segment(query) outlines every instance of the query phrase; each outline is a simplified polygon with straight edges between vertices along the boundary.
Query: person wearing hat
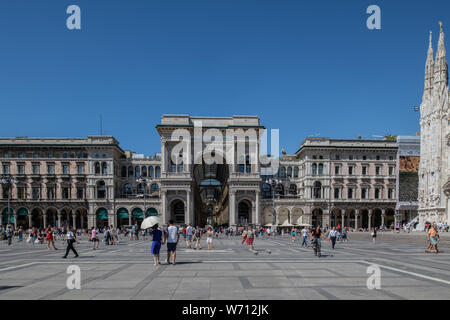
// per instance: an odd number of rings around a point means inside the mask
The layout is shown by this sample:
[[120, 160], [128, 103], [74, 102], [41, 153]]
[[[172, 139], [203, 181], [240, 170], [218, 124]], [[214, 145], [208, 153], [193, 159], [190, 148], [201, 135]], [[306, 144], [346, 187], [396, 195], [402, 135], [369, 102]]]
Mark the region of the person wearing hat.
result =
[[153, 254], [154, 262], [154, 266], [158, 266], [160, 263], [160, 251], [162, 243], [163, 232], [158, 228], [158, 224], [156, 224], [150, 228], [152, 228], [150, 234], [152, 237], [152, 242], [151, 253]]

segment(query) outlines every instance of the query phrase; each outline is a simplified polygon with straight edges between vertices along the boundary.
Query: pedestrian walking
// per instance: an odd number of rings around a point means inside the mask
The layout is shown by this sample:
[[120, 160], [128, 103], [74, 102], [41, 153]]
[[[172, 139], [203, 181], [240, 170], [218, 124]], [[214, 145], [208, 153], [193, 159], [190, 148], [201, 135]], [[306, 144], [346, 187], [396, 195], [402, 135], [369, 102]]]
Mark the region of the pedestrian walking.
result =
[[202, 230], [198, 225], [196, 229], [194, 235], [196, 243], [195, 248], [201, 250], [202, 248], [201, 244]]
[[308, 247], [308, 244], [307, 240], [309, 232], [309, 229], [306, 227], [305, 227], [301, 230], [303, 241], [301, 246], [304, 247], [302, 246]]
[[254, 229], [251, 227], [248, 228], [247, 237], [248, 241], [247, 242], [250, 247], [250, 249], [253, 253], [254, 251], [254, 242], [256, 233]]
[[371, 228], [371, 233], [373, 244], [376, 244], [377, 230], [377, 228]]
[[6, 235], [8, 242], [8, 246], [11, 246], [12, 244], [13, 234], [13, 230], [11, 225], [9, 223], [6, 228]]
[[23, 231], [22, 226], [20, 226], [18, 232], [18, 239], [19, 243], [21, 241], [23, 241], [23, 237], [24, 229]]
[[174, 221], [170, 219], [169, 224], [169, 228], [168, 226], [167, 231], [165, 234], [165, 242], [167, 242], [167, 263], [171, 265], [170, 258], [171, 256], [172, 258], [172, 264], [175, 265], [176, 255], [176, 249], [178, 241], [180, 236], [178, 232], [178, 228], [174, 225]]
[[185, 236], [186, 244], [187, 248], [191, 249], [192, 247], [193, 229], [190, 223], [185, 230]]
[[211, 250], [211, 246], [214, 250], [215, 248], [214, 243], [213, 238], [214, 240], [214, 233], [211, 227], [208, 227], [208, 230], [206, 234], [207, 236], [207, 240], [208, 250]]
[[96, 250], [98, 248], [99, 242], [99, 236], [98, 238], [99, 233], [95, 226], [92, 229], [91, 234], [91, 238], [92, 242], [93, 250]]
[[51, 243], [55, 251], [56, 250], [58, 249], [55, 247], [54, 238], [54, 230], [52, 226], [50, 224], [45, 231], [46, 235], [46, 238], [48, 250], [52, 250], [51, 249], [50, 245]]
[[428, 238], [429, 244], [426, 250], [427, 253], [430, 253], [433, 248], [433, 252], [437, 254], [439, 252], [437, 247], [438, 239], [439, 239], [437, 227], [438, 226], [434, 225], [430, 227], [428, 233]]
[[329, 238], [331, 242], [332, 246], [332, 249], [335, 249], [335, 246], [338, 233], [335, 227], [332, 227], [332, 228], [329, 233]]
[[157, 224], [152, 227], [152, 232], [151, 230], [150, 234], [152, 237], [152, 242], [151, 253], [153, 254], [154, 262], [154, 266], [158, 266], [160, 263], [160, 249], [161, 249], [163, 233], [162, 232], [159, 228], [158, 224]]
[[72, 250], [75, 255], [75, 258], [79, 257], [79, 256], [73, 245], [76, 241], [78, 244], [78, 242], [74, 233], [72, 230], [72, 229], [69, 225], [65, 240], [67, 243], [66, 254], [61, 258], [67, 258], [69, 251]]

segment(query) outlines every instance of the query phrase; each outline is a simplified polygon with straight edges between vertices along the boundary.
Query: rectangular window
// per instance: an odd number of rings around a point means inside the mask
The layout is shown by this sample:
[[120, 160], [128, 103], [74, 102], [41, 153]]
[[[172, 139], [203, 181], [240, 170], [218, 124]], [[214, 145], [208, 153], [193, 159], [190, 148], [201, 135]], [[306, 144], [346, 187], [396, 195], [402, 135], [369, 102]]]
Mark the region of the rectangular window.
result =
[[367, 175], [367, 168], [368, 167], [364, 166], [362, 168], [362, 175]]
[[335, 159], [338, 160], [340, 160], [340, 156], [339, 155], [335, 155]]
[[18, 174], [24, 174], [24, 166], [25, 165], [22, 164], [18, 165]]
[[69, 199], [69, 188], [67, 187], [63, 187], [62, 190], [62, 198], [65, 199]]
[[348, 171], [349, 169], [349, 175], [353, 175], [353, 166], [349, 166]]
[[366, 199], [367, 197], [367, 189], [365, 188], [364, 187], [361, 191], [361, 197], [362, 199]]
[[380, 175], [381, 169], [381, 167], [377, 166], [376, 169], [376, 175]]
[[339, 199], [340, 197], [339, 198], [340, 189], [339, 188], [335, 188], [334, 191], [334, 197], [335, 199]]
[[9, 156], [8, 152], [7, 154], [6, 152], [3, 157], [6, 158], [10, 157]]
[[55, 198], [55, 188], [53, 187], [48, 187], [47, 190], [47, 198], [50, 200], [54, 200]]
[[389, 175], [393, 175], [393, 170], [394, 172], [393, 168], [394, 169], [393, 167], [389, 167]]
[[38, 165], [33, 165], [32, 170], [33, 170], [33, 174], [39, 174], [40, 168], [40, 166]]
[[54, 174], [54, 165], [48, 165], [48, 174]]
[[32, 188], [32, 198], [36, 200], [36, 199], [40, 199], [40, 188]]
[[339, 175], [340, 169], [340, 167], [338, 166], [333, 167], [335, 168], [335, 175]]
[[77, 188], [77, 199], [84, 199], [84, 188]]
[[9, 165], [3, 165], [3, 173], [5, 174], [9, 174]]
[[380, 160], [381, 159], [379, 155], [377, 155], [376, 158], [376, 160]]
[[368, 157], [364, 155], [362, 158], [364, 160], [368, 159], [366, 158]]
[[25, 196], [26, 192], [25, 187], [18, 187], [18, 199], [25, 199]]
[[33, 156], [33, 158], [38, 158], [38, 154], [36, 153], [34, 153]]
[[388, 197], [389, 199], [393, 199], [393, 196], [394, 192], [393, 188], [389, 188], [388, 191]]
[[68, 158], [68, 154], [67, 153], [63, 153], [63, 158]]
[[77, 173], [79, 174], [83, 174], [84, 172], [84, 165], [78, 165], [77, 168]]
[[21, 153], [19, 153], [18, 156], [18, 158], [23, 158], [23, 154]]
[[380, 199], [380, 190], [381, 189], [377, 188], [375, 190], [375, 199]]
[[69, 165], [66, 165], [66, 164], [62, 166], [63, 172], [63, 174], [67, 174], [65, 175], [69, 174]]
[[353, 199], [353, 190], [354, 189], [350, 188], [348, 190], [348, 199]]
[[10, 190], [7, 186], [3, 185], [2, 191], [3, 199], [8, 199]]
[[53, 158], [53, 154], [51, 153], [49, 153], [48, 156], [48, 158]]
[[349, 160], [353, 160], [353, 155], [349, 155]]

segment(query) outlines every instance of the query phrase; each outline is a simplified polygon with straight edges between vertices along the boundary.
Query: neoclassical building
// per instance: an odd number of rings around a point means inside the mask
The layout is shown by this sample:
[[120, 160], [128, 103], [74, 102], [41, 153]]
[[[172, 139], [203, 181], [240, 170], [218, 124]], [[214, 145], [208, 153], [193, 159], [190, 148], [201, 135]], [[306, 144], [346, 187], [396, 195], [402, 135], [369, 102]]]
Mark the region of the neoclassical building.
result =
[[148, 215], [158, 215], [166, 224], [171, 218], [178, 224], [259, 225], [296, 226], [304, 224], [343, 225], [358, 228], [385, 225], [389, 226], [395, 222], [397, 145], [395, 141], [359, 140], [341, 140], [326, 138], [307, 138], [302, 142], [298, 151], [292, 155], [283, 154], [277, 161], [261, 161], [276, 157], [263, 156], [262, 134], [265, 130], [257, 116], [209, 117], [193, 117], [186, 115], [163, 115], [156, 129], [161, 139], [160, 151], [155, 156], [147, 157], [121, 149], [117, 140], [110, 136], [91, 136], [82, 139], [74, 138], [52, 139], [20, 137], [0, 139], [1, 185], [0, 209], [3, 223], [9, 222], [23, 226], [70, 225], [78, 228], [109, 225], [122, 226], [138, 223]]
[[449, 99], [448, 70], [442, 23], [440, 23], [440, 33], [436, 56], [434, 59], [431, 31], [430, 35], [428, 53], [425, 70], [425, 85], [423, 97], [420, 109], [421, 144], [420, 155], [419, 182], [419, 224], [422, 228], [426, 222], [449, 222], [450, 181], [449, 160], [450, 155], [449, 151], [450, 141], [450, 115], [449, 111], [450, 105]]

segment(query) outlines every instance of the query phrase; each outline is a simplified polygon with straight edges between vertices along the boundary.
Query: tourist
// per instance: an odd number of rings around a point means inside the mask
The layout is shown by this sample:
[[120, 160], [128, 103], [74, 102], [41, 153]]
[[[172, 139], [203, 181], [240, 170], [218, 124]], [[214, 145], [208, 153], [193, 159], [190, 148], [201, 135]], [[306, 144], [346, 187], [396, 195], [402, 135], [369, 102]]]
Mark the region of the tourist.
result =
[[247, 230], [243, 230], [242, 235], [242, 240], [241, 245], [243, 245], [247, 242], [247, 238], [248, 232]]
[[19, 242], [23, 240], [23, 236], [24, 230], [23, 231], [22, 226], [20, 226], [18, 232], [18, 240]]
[[13, 231], [12, 227], [9, 223], [6, 228], [6, 235], [8, 242], [8, 246], [12, 245]]
[[338, 235], [338, 233], [335, 227], [331, 227], [333, 228], [331, 229], [328, 236], [330, 240], [332, 245], [332, 249], [335, 249], [336, 240]]
[[343, 227], [342, 230], [341, 244], [343, 242], [347, 242], [348, 244], [348, 232], [347, 227]]
[[302, 243], [302, 248], [303, 246], [308, 247], [307, 236], [308, 238], [309, 231], [308, 227], [304, 227], [301, 231], [303, 240]]
[[70, 225], [67, 230], [68, 230], [66, 236], [65, 240], [67, 243], [66, 254], [61, 258], [67, 258], [69, 251], [72, 250], [75, 255], [75, 258], [79, 257], [79, 256], [73, 245], [74, 242], [78, 242], [74, 233], [71, 229]]
[[150, 233], [152, 236], [152, 242], [151, 253], [153, 254], [154, 262], [154, 266], [158, 266], [160, 263], [160, 251], [162, 243], [162, 238], [163, 234], [161, 230], [158, 229], [158, 224], [157, 224], [152, 227], [152, 231]]
[[294, 243], [295, 242], [296, 232], [295, 228], [292, 228], [291, 232], [292, 242]]
[[250, 250], [253, 251], [254, 251], [254, 245], [255, 235], [255, 231], [252, 227], [248, 227], [247, 238], [247, 243], [250, 247]]
[[312, 230], [311, 235], [311, 242], [313, 245], [314, 253], [315, 255], [320, 257], [321, 255], [321, 239], [323, 238], [323, 234], [320, 225], [319, 225], [314, 229]]
[[174, 221], [170, 219], [169, 224], [169, 228], [168, 226], [167, 231], [165, 234], [165, 242], [167, 242], [167, 263], [171, 265], [170, 258], [172, 255], [172, 264], [175, 265], [176, 255], [176, 250], [177, 244], [179, 240], [180, 235], [178, 232], [178, 228], [174, 225]]
[[185, 233], [186, 246], [190, 249], [192, 244], [193, 230], [193, 229], [190, 223], [187, 228], [184, 230], [183, 228], [183, 230]]
[[436, 254], [439, 252], [437, 248], [437, 245], [439, 237], [437, 227], [438, 226], [434, 225], [429, 228], [428, 235], [429, 244], [426, 250], [427, 253], [432, 251], [430, 250], [433, 249]]
[[91, 235], [92, 244], [93, 246], [93, 250], [96, 250], [98, 247], [99, 243], [99, 239], [98, 237], [99, 233], [95, 226], [92, 228]]
[[377, 228], [371, 228], [371, 233], [373, 244], [376, 244], [377, 230]]
[[196, 243], [195, 248], [200, 250], [202, 249], [201, 244], [202, 230], [198, 225], [195, 231], [195, 235], [194, 233]]
[[52, 226], [49, 225], [45, 231], [46, 234], [46, 238], [48, 250], [51, 250], [50, 246], [50, 242], [51, 243], [55, 251], [56, 250], [58, 249], [55, 247], [54, 238], [54, 231], [52, 227]]
[[208, 250], [211, 250], [211, 246], [214, 250], [215, 248], [214, 243], [213, 238], [214, 240], [214, 233], [211, 227], [208, 227], [207, 236], [207, 240]]

